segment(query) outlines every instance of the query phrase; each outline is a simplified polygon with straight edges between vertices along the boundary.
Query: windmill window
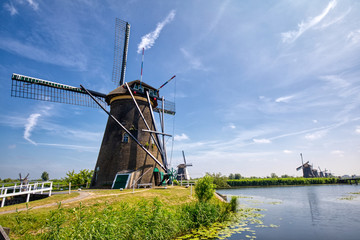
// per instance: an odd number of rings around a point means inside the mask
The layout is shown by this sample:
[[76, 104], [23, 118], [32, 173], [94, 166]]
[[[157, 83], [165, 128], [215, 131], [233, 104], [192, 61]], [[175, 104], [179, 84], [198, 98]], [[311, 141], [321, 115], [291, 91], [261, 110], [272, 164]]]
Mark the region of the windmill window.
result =
[[124, 133], [122, 142], [127, 143], [128, 143], [129, 137], [130, 136], [126, 133]]

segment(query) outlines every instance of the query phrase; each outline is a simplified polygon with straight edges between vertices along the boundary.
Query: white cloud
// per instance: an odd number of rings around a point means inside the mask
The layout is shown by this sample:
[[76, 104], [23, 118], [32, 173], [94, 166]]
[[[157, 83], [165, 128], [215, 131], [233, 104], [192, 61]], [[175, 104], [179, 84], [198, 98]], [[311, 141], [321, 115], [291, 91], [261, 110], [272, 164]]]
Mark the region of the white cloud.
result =
[[279, 103], [282, 102], [287, 103], [293, 98], [294, 98], [293, 94], [292, 96], [288, 96], [280, 97], [275, 100], [275, 102]]
[[355, 133], [360, 134], [360, 126], [357, 126], [355, 130]]
[[142, 51], [142, 49], [149, 49], [155, 44], [155, 40], [159, 37], [161, 31], [165, 25], [169, 23], [174, 19], [175, 15], [175, 10], [172, 10], [168, 15], [165, 20], [157, 24], [157, 26], [155, 30], [143, 36], [140, 43], [139, 42], [137, 53], [141, 53]]
[[329, 12], [329, 11], [335, 7], [337, 3], [336, 0], [332, 0], [323, 11], [321, 14], [313, 18], [308, 19], [308, 21], [299, 23], [298, 26], [298, 30], [281, 33], [282, 37], [282, 41], [285, 42], [291, 43], [295, 41], [298, 38], [305, 32], [315, 26], [325, 18], [325, 17]]
[[327, 131], [319, 131], [305, 135], [305, 138], [309, 140], [316, 140], [321, 138], [326, 135]]
[[311, 121], [314, 123], [318, 123], [318, 120], [315, 119]]
[[190, 65], [192, 69], [201, 70], [207, 71], [207, 70], [204, 66], [200, 59], [196, 57], [192, 54], [183, 48], [180, 48], [180, 50], [186, 59], [187, 61]]
[[294, 152], [290, 150], [289, 150], [283, 150], [283, 153], [288, 154], [290, 154]]
[[267, 139], [253, 139], [254, 144], [255, 143], [266, 144], [271, 143], [271, 140]]
[[36, 126], [38, 118], [42, 115], [38, 113], [34, 113], [36, 114], [31, 114], [29, 118], [27, 119], [27, 123], [25, 124], [24, 139], [25, 139], [31, 143], [35, 145], [36, 145], [36, 143], [30, 139], [31, 133], [34, 127]]
[[229, 128], [234, 129], [237, 127], [232, 123], [230, 123], [229, 126]]
[[347, 38], [350, 42], [351, 40], [351, 43], [355, 44], [359, 42], [360, 40], [360, 29], [353, 31], [348, 34]]
[[34, 0], [26, 0], [28, 3], [33, 9], [33, 10], [37, 11], [39, 6], [39, 4]]
[[181, 135], [175, 135], [174, 138], [175, 141], [179, 141], [188, 140], [189, 138], [186, 134], [182, 133]]
[[330, 153], [339, 157], [343, 157], [344, 155], [344, 151], [339, 150], [335, 150]]
[[10, 3], [6, 3], [3, 5], [6, 10], [9, 11], [11, 16], [18, 14], [18, 11], [17, 10], [11, 2]]
[[350, 85], [349, 82], [348, 82], [339, 76], [335, 75], [325, 75], [327, 76], [322, 76], [319, 78], [325, 81], [335, 89], [341, 88], [345, 88], [349, 86]]

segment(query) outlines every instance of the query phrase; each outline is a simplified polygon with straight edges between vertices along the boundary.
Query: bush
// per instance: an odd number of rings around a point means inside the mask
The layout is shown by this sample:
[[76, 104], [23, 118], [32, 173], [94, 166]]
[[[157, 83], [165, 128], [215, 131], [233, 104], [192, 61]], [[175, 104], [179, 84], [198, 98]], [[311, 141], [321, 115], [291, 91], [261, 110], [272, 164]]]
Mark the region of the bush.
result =
[[237, 198], [236, 196], [232, 196], [229, 205], [230, 203], [230, 208], [232, 212], [236, 212], [238, 207], [238, 203]]
[[213, 179], [211, 176], [207, 175], [204, 177], [199, 179], [196, 184], [195, 187], [195, 194], [197, 198], [200, 202], [206, 202], [210, 200], [214, 195], [215, 191], [215, 187], [213, 183]]
[[85, 185], [88, 183], [90, 184], [92, 176], [94, 171], [92, 169], [92, 171], [85, 169], [79, 171], [79, 173], [75, 173], [73, 169], [70, 173], [70, 171], [66, 174], [67, 176], [64, 180], [68, 183], [72, 182], [72, 185]]

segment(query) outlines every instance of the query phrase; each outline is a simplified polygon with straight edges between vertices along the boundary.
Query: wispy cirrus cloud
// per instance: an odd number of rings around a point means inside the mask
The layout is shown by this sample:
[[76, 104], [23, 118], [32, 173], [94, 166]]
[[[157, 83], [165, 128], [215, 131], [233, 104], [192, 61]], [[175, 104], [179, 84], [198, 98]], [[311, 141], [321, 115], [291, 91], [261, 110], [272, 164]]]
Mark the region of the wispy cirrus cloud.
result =
[[41, 115], [42, 114], [36, 113], [35, 114], [31, 114], [27, 120], [27, 123], [25, 125], [24, 135], [24, 139], [35, 145], [38, 145], [34, 141], [30, 139], [32, 130], [34, 129], [37, 123], [38, 119]]
[[26, 0], [27, 2], [33, 10], [37, 11], [39, 8], [39, 4], [34, 0]]
[[149, 49], [154, 45], [156, 40], [159, 36], [163, 28], [175, 18], [176, 12], [175, 10], [172, 10], [168, 15], [163, 21], [158, 23], [156, 29], [153, 31], [143, 36], [140, 43], [138, 44], [138, 48], [137, 53], [141, 53], [142, 49], [146, 49], [145, 50]]
[[15, 7], [11, 1], [10, 3], [6, 3], [3, 5], [6, 10], [9, 11], [10, 15], [13, 16], [17, 14], [18, 14], [18, 12], [16, 8]]
[[266, 144], [271, 143], [271, 140], [269, 139], [264, 139], [266, 138], [260, 139], [255, 139], [254, 137], [253, 142], [255, 143]]
[[66, 67], [77, 68], [80, 70], [85, 70], [87, 65], [87, 61], [84, 55], [81, 53], [74, 54], [70, 57], [67, 55], [58, 52], [40, 48], [30, 43], [20, 41], [12, 38], [0, 37], [0, 48], [8, 52], [16, 54], [20, 56], [24, 57], [41, 62], [43, 62]]
[[331, 9], [335, 8], [336, 4], [337, 4], [336, 0], [332, 0], [323, 11], [320, 15], [316, 16], [317, 17], [310, 18], [306, 21], [299, 24], [298, 25], [298, 30], [289, 31], [287, 32], [281, 33], [283, 43], [291, 43], [295, 41], [304, 33], [318, 24], [323, 20], [330, 11]]
[[185, 49], [184, 48], [180, 48], [180, 50], [183, 55], [189, 64], [191, 68], [191, 69], [207, 71], [208, 69], [205, 67], [200, 59], [201, 58], [199, 58], [195, 56]]
[[286, 103], [290, 102], [290, 100], [294, 98], [294, 95], [290, 95], [292, 96], [286, 96], [277, 98], [275, 101], [275, 102], [279, 103], [284, 102], [282, 103]]
[[347, 39], [353, 44], [355, 44], [359, 42], [360, 40], [360, 29], [358, 29], [353, 31], [352, 31], [348, 34]]

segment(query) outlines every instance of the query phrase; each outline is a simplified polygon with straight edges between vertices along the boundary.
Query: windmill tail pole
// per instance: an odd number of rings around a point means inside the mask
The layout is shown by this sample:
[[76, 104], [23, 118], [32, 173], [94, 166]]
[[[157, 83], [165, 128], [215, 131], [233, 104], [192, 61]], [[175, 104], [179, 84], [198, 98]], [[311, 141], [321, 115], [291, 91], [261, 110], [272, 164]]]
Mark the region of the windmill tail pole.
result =
[[142, 59], [141, 68], [141, 72], [140, 85], [142, 81], [143, 72], [143, 68], [144, 56], [144, 47], [142, 50]]
[[109, 116], [110, 117], [126, 132], [141, 148], [157, 163], [165, 172], [167, 172], [167, 168], [162, 165], [145, 147], [131, 134], [131, 132], [126, 129], [115, 117], [102, 106], [88, 90], [81, 85], [80, 85], [83, 90], [100, 106]]
[[156, 90], [159, 90], [160, 89], [167, 84], [173, 79], [177, 76], [175, 75], [167, 81]]

